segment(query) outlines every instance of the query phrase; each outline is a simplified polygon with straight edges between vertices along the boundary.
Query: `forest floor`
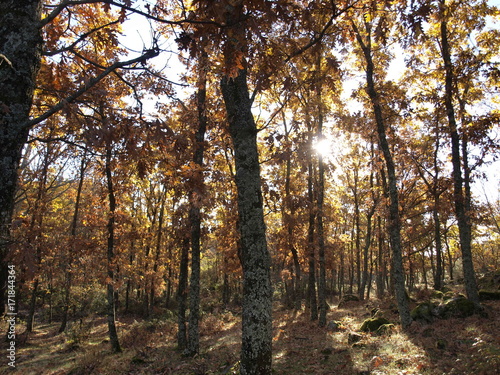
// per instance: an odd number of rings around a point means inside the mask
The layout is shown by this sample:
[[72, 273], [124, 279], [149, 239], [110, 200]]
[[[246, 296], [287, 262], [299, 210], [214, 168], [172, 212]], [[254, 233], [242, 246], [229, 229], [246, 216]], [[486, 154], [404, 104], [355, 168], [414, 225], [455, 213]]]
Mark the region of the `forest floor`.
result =
[[[397, 325], [394, 330], [383, 335], [359, 332], [359, 327], [374, 308], [380, 308], [391, 322], [397, 321], [393, 303], [389, 300], [350, 302], [340, 308], [333, 304], [328, 314], [328, 320], [341, 322], [341, 328], [335, 331], [319, 328], [317, 322], [311, 322], [306, 311], [293, 312], [276, 306], [274, 311], [273, 374], [461, 374], [500, 374], [500, 301], [489, 301], [484, 304], [488, 317], [475, 315], [467, 318], [438, 319], [428, 324], [414, 322], [408, 333], [403, 333]], [[226, 311], [203, 315], [200, 325], [200, 339], [201, 353], [194, 358], [184, 358], [176, 348], [176, 319], [163, 319], [143, 320], [131, 317], [118, 318], [118, 326], [123, 352], [118, 354], [111, 353], [107, 335], [107, 324], [104, 318], [98, 317], [74, 324], [67, 334], [57, 334], [58, 324], [37, 325], [35, 331], [27, 338], [21, 334], [21, 341], [16, 349], [16, 368], [13, 372], [8, 366], [6, 342], [2, 342], [0, 374], [45, 375], [176, 374], [181, 375], [236, 374], [241, 338], [241, 319], [238, 313]], [[358, 341], [353, 344], [351, 339], [357, 336]], [[21, 333], [23, 326], [17, 326]]]

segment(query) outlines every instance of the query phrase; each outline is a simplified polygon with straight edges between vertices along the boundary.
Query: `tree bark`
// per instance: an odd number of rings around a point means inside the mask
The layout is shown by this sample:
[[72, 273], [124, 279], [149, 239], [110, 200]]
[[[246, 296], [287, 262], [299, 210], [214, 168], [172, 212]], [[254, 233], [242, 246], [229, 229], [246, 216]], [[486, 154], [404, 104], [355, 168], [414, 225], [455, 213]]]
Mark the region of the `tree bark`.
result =
[[377, 130], [379, 145], [383, 155], [387, 172], [388, 182], [388, 189], [390, 201], [389, 208], [389, 239], [391, 244], [392, 254], [392, 274], [399, 314], [403, 328], [405, 329], [409, 327], [412, 321], [409, 308], [408, 300], [405, 288], [405, 278], [402, 255], [401, 228], [399, 209], [399, 198], [395, 166], [390, 148], [387, 139], [386, 130], [386, 126], [383, 115], [379, 95], [375, 86], [374, 75], [374, 65], [372, 57], [371, 42], [371, 26], [369, 22], [365, 22], [367, 34], [367, 41], [365, 43], [353, 21], [357, 40], [361, 47], [365, 58], [366, 66], [366, 72], [367, 90], [373, 109]]
[[105, 171], [109, 204], [109, 216], [107, 226], [108, 235], [107, 244], [107, 316], [109, 336], [113, 352], [121, 352], [115, 321], [115, 309], [114, 282], [114, 236], [115, 222], [116, 202], [114, 186], [112, 178], [112, 168], [111, 164], [112, 156], [112, 148], [109, 142], [106, 146], [105, 167]]
[[308, 160], [308, 176], [307, 180], [308, 184], [308, 197], [310, 206], [309, 208], [308, 231], [307, 238], [309, 269], [308, 280], [307, 299], [308, 303], [307, 305], [310, 309], [310, 317], [313, 321], [318, 319], [318, 311], [316, 289], [315, 240], [315, 225], [316, 217], [313, 186], [313, 165], [312, 160]]
[[462, 260], [465, 286], [467, 296], [479, 309], [480, 303], [473, 262], [471, 244], [472, 239], [471, 232], [470, 214], [467, 209], [468, 203], [464, 191], [464, 181], [462, 175], [462, 170], [460, 152], [460, 138], [458, 132], [453, 103], [453, 84], [454, 76], [449, 43], [448, 39], [447, 12], [445, 1], [440, 0], [440, 15], [442, 20], [440, 25], [441, 41], [441, 53], [444, 64], [445, 76], [445, 106], [448, 119], [448, 127], [451, 139], [452, 155], [452, 165], [453, 191], [455, 211], [457, 218], [462, 256]]
[[[326, 270], [325, 251], [324, 218], [324, 201], [325, 179], [325, 165], [323, 155], [319, 154], [318, 157], [318, 172], [317, 205], [317, 217], [318, 255], [319, 269], [318, 292], [318, 300], [319, 314], [318, 323], [320, 327], [326, 326], [327, 305], [326, 298]], [[321, 66], [321, 56], [319, 51], [317, 66], [316, 95], [318, 116], [317, 129], [317, 141], [322, 141], [323, 137], [323, 114], [321, 88], [321, 76], [320, 72]]]
[[187, 349], [187, 354], [191, 356], [199, 353], [199, 328], [198, 328], [200, 316], [199, 312], [200, 298], [200, 263], [201, 241], [201, 201], [203, 194], [203, 173], [201, 169], [203, 165], [204, 147], [204, 139], [207, 126], [206, 104], [207, 86], [207, 74], [208, 54], [204, 49], [201, 53], [198, 64], [198, 74], [197, 109], [198, 127], [195, 135], [193, 160], [195, 165], [200, 169], [195, 172], [190, 194], [190, 203], [189, 220], [191, 228], [191, 274], [189, 292], [190, 310]]
[[240, 69], [237, 76], [233, 78], [225, 76], [220, 83], [226, 107], [229, 128], [235, 153], [236, 179], [238, 195], [239, 228], [240, 234], [241, 258], [243, 274], [242, 348], [241, 355], [241, 373], [245, 375], [264, 375], [271, 374], [272, 352], [272, 297], [271, 274], [270, 270], [271, 262], [266, 240], [266, 230], [264, 221], [259, 162], [257, 144], [257, 131], [255, 122], [251, 112], [251, 102], [247, 84], [246, 69]]
[[18, 168], [21, 158], [22, 149], [27, 139], [29, 130], [24, 124], [28, 121], [35, 85], [35, 81], [40, 63], [40, 56], [42, 41], [39, 25], [41, 0], [1, 0], [0, 5], [0, 152], [0, 313], [4, 312], [6, 300], [6, 286], [8, 266], [8, 249], [10, 241], [10, 223], [12, 218], [18, 174]]
[[63, 314], [61, 324], [58, 332], [61, 333], [65, 331], [67, 324], [70, 302], [72, 278], [71, 266], [74, 258], [73, 257], [75, 253], [75, 245], [78, 223], [78, 219], [81, 197], [85, 175], [85, 171], [87, 166], [86, 153], [84, 153], [81, 160], [79, 177], [72, 220], [70, 226], [70, 239], [71, 243], [69, 245], [71, 250], [68, 252], [67, 257], [65, 275], [65, 284], [64, 282], [65, 289], [63, 307]]
[[178, 349], [184, 351], [187, 346], [187, 335], [186, 318], [187, 302], [188, 290], [187, 292], [188, 284], [188, 274], [189, 252], [189, 238], [185, 237], [182, 241], [179, 271], [179, 278], [177, 294], [178, 310], [178, 328], [177, 339]]

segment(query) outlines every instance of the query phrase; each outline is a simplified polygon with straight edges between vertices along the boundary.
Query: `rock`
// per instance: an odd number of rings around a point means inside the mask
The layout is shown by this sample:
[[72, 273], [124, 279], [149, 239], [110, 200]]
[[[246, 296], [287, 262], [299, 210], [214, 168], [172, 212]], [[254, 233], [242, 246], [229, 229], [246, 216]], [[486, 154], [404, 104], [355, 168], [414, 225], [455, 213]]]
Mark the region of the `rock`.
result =
[[388, 324], [384, 324], [379, 327], [376, 331], [376, 334], [379, 335], [388, 335], [392, 334], [395, 330], [395, 325], [390, 323]]
[[342, 329], [342, 325], [340, 322], [336, 321], [329, 321], [326, 327], [327, 331], [332, 332], [336, 332], [341, 330]]
[[490, 300], [500, 300], [500, 291], [496, 291], [486, 290], [483, 289], [478, 291], [479, 295], [481, 301]]
[[470, 316], [474, 314], [476, 310], [474, 303], [464, 297], [460, 295], [456, 297], [441, 304], [434, 310], [436, 315], [442, 318], [459, 317], [466, 317]]
[[423, 321], [428, 323], [432, 322], [433, 318], [433, 311], [435, 308], [434, 304], [430, 302], [423, 302], [418, 305], [412, 310], [410, 314], [412, 319], [415, 320]]
[[350, 345], [354, 344], [358, 342], [362, 339], [362, 335], [361, 335], [357, 333], [351, 332], [348, 336], [348, 344]]
[[443, 296], [443, 300], [449, 300], [453, 298], [454, 298], [454, 293], [452, 291], [448, 291], [446, 292], [445, 292]]
[[340, 300], [338, 306], [339, 308], [346, 305], [346, 303], [351, 302], [360, 302], [359, 297], [353, 294], [345, 294]]
[[373, 332], [378, 330], [380, 326], [381, 326], [385, 324], [390, 324], [390, 322], [386, 319], [382, 317], [376, 317], [374, 318], [370, 318], [365, 320], [361, 326], [359, 331], [368, 332]]
[[433, 299], [437, 299], [442, 300], [444, 298], [444, 294], [443, 292], [438, 290], [435, 290], [431, 293], [430, 298]]

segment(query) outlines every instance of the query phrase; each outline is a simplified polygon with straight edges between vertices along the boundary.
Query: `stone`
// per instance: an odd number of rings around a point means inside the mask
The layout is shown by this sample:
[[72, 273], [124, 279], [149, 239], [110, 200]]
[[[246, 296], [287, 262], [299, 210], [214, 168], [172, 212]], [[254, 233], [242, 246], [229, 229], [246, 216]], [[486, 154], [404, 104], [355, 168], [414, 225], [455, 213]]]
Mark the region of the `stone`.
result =
[[365, 320], [361, 326], [359, 331], [368, 332], [373, 332], [377, 331], [380, 327], [381, 326], [385, 324], [390, 324], [390, 322], [386, 319], [382, 317], [373, 317], [375, 318], [370, 318]]
[[416, 306], [410, 313], [412, 320], [423, 321], [428, 323], [432, 322], [433, 318], [433, 311], [435, 308], [434, 304], [430, 302], [423, 302]]
[[442, 318], [459, 317], [468, 317], [474, 314], [476, 310], [474, 303], [460, 295], [456, 297], [441, 304], [434, 310], [436, 315]]
[[395, 330], [395, 325], [390, 323], [388, 324], [384, 324], [379, 327], [376, 331], [376, 334], [379, 335], [391, 335]]
[[348, 344], [350, 345], [354, 344], [358, 342], [362, 339], [362, 335], [361, 335], [357, 333], [351, 332], [348, 336]]
[[332, 332], [336, 332], [341, 330], [342, 329], [342, 325], [340, 322], [336, 321], [329, 321], [326, 327], [327, 331]]

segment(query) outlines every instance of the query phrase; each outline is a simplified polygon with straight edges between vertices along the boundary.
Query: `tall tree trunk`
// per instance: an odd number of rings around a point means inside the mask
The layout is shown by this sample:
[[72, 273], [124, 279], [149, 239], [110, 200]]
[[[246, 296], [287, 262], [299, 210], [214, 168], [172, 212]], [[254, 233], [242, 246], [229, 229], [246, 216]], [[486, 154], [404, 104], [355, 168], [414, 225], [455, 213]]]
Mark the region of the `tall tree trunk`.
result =
[[[284, 221], [287, 233], [287, 245], [292, 255], [294, 270], [294, 284], [293, 286], [294, 306], [296, 310], [300, 310], [302, 306], [301, 268], [297, 250], [294, 245], [293, 236], [293, 221], [292, 217], [293, 213], [291, 191], [291, 152], [287, 152], [285, 180], [285, 198]], [[283, 120], [285, 135], [285, 142], [289, 145], [289, 134], [290, 132], [287, 126], [285, 115], [283, 113]]]
[[307, 297], [308, 301], [308, 306], [310, 309], [310, 314], [311, 320], [318, 320], [318, 311], [316, 289], [316, 275], [315, 252], [315, 227], [316, 215], [313, 186], [313, 164], [311, 158], [308, 162], [308, 185], [309, 213], [307, 241], [308, 251], [308, 257], [309, 265]]
[[452, 153], [452, 167], [453, 187], [455, 211], [457, 218], [462, 256], [463, 271], [464, 275], [465, 288], [468, 299], [472, 301], [480, 309], [480, 303], [472, 257], [470, 212], [468, 212], [468, 204], [464, 190], [464, 181], [462, 176], [462, 172], [460, 152], [460, 138], [458, 132], [453, 103], [453, 84], [454, 76], [450, 50], [450, 46], [448, 40], [447, 12], [445, 0], [440, 0], [440, 13], [442, 21], [440, 25], [441, 39], [441, 51], [444, 64], [445, 74], [445, 104], [451, 141]]
[[188, 289], [188, 274], [189, 252], [189, 248], [190, 244], [189, 239], [187, 236], [182, 240], [179, 273], [179, 278], [177, 294], [178, 312], [178, 328], [177, 339], [178, 349], [184, 351], [187, 346], [187, 338], [186, 317]]
[[158, 270], [162, 246], [163, 228], [165, 209], [166, 194], [162, 194], [161, 202], [158, 215], [158, 225], [156, 237], [155, 256], [153, 266], [153, 273], [151, 279], [150, 297], [150, 301], [151, 311], [155, 305], [155, 299], [156, 289], [155, 287], [157, 275], [156, 274]]
[[[326, 298], [326, 275], [325, 252], [324, 223], [324, 201], [325, 179], [325, 166], [323, 156], [320, 152], [318, 158], [318, 171], [317, 204], [317, 217], [318, 255], [319, 269], [318, 292], [318, 298], [319, 316], [318, 323], [320, 327], [326, 326], [327, 305]], [[322, 89], [320, 68], [321, 70], [321, 52], [318, 53], [316, 85], [316, 96], [318, 116], [317, 123], [317, 141], [321, 142], [323, 138], [323, 107], [321, 89]]]
[[371, 26], [369, 22], [365, 22], [367, 39], [366, 44], [353, 21], [353, 28], [355, 29], [356, 37], [363, 51], [366, 64], [366, 72], [367, 90], [373, 109], [377, 130], [379, 145], [383, 155], [387, 171], [388, 181], [388, 188], [390, 201], [389, 208], [389, 233], [392, 252], [392, 274], [399, 314], [403, 328], [405, 329], [409, 327], [412, 321], [409, 308], [408, 300], [405, 288], [405, 278], [402, 255], [401, 228], [399, 209], [399, 197], [397, 185], [397, 179], [393, 157], [387, 139], [386, 130], [379, 95], [375, 86], [374, 75], [374, 65], [372, 57], [371, 42]]
[[116, 202], [114, 186], [112, 178], [112, 168], [111, 164], [112, 156], [112, 147], [109, 142], [106, 146], [105, 167], [105, 171], [109, 204], [109, 216], [107, 226], [108, 235], [107, 244], [107, 316], [109, 336], [111, 345], [114, 352], [121, 352], [115, 321], [115, 307], [114, 284], [114, 236], [115, 224]]
[[187, 355], [196, 355], [199, 351], [199, 328], [200, 280], [200, 262], [201, 240], [201, 201], [203, 194], [203, 173], [201, 169], [203, 165], [204, 143], [204, 139], [207, 126], [206, 104], [207, 84], [207, 73], [208, 55], [206, 51], [202, 50], [199, 60], [198, 69], [197, 113], [198, 123], [198, 128], [195, 135], [194, 153], [193, 160], [195, 165], [200, 169], [196, 171], [191, 189], [189, 219], [191, 230], [191, 274], [189, 290], [189, 296], [190, 306], [187, 351]]
[[238, 0], [226, 4], [226, 25], [232, 25], [225, 28], [225, 45], [224, 55], [227, 74], [221, 79], [221, 90], [224, 98], [231, 137], [235, 154], [236, 180], [238, 195], [238, 205], [241, 259], [243, 274], [242, 344], [241, 357], [241, 375], [270, 375], [272, 362], [272, 305], [271, 258], [267, 246], [257, 142], [257, 127], [251, 111], [252, 101], [249, 94], [245, 56], [246, 44], [246, 35], [244, 1]]
[[28, 121], [35, 85], [35, 80], [39, 69], [42, 40], [39, 25], [41, 5], [41, 0], [1, 0], [0, 5], [0, 153], [0, 314], [5, 311], [6, 297], [6, 286], [8, 271], [8, 249], [10, 242], [10, 225], [13, 213], [18, 174], [18, 167], [21, 159], [22, 149], [27, 139], [29, 130], [24, 124]]
[[48, 171], [50, 163], [51, 149], [48, 143], [45, 149], [45, 154], [36, 197], [33, 209], [33, 214], [30, 226], [30, 234], [32, 237], [30, 240], [31, 244], [35, 247], [35, 252], [34, 256], [36, 269], [35, 270], [35, 278], [33, 284], [28, 312], [26, 332], [32, 332], [33, 330], [34, 320], [38, 290], [40, 282], [39, 277], [40, 268], [42, 260], [42, 228], [45, 211], [46, 189], [48, 175]]
[[[257, 131], [255, 122], [251, 112], [251, 102], [248, 89], [245, 69], [240, 69], [236, 77], [224, 77], [221, 82], [221, 87], [224, 98], [232, 141], [235, 153], [236, 175], [236, 183], [238, 191], [238, 203], [241, 258], [243, 273], [242, 349], [241, 354], [241, 373], [245, 375], [266, 375], [271, 374], [272, 353], [272, 310], [271, 261], [266, 240], [266, 230], [264, 221], [260, 174], [260, 169], [257, 146]], [[241, 8], [238, 16], [242, 16]]]
[[70, 225], [70, 245], [69, 243], [70, 250], [67, 254], [67, 258], [65, 266], [65, 276], [64, 289], [63, 314], [61, 324], [58, 332], [61, 333], [65, 331], [67, 325], [70, 302], [72, 278], [72, 273], [71, 268], [75, 251], [75, 244], [77, 231], [79, 210], [86, 168], [87, 166], [86, 153], [84, 153], [81, 160], [79, 177], [74, 209], [73, 214], [72, 221]]

